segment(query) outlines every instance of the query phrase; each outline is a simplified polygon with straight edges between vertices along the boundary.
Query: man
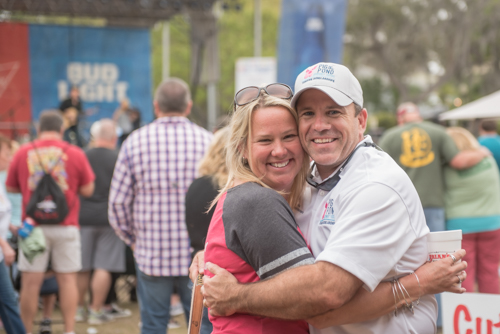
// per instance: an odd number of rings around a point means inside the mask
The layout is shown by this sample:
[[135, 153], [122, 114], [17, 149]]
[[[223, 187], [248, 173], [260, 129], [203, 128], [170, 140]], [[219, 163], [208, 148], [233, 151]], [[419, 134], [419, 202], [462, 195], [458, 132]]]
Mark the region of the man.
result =
[[125, 272], [125, 245], [115, 234], [108, 221], [108, 198], [111, 181], [118, 154], [116, 150], [117, 140], [116, 128], [112, 119], [103, 119], [94, 123], [90, 130], [93, 141], [92, 148], [86, 151], [86, 155], [96, 176], [96, 187], [93, 195], [87, 199], [82, 199], [80, 214], [82, 257], [82, 270], [78, 275], [79, 297], [79, 306], [76, 319], [83, 321], [85, 296], [90, 284], [91, 300], [87, 322], [93, 325], [97, 325], [111, 320], [103, 308], [112, 281], [111, 272]]
[[82, 106], [82, 102], [80, 98], [79, 93], [78, 87], [74, 86], [72, 86], [70, 92], [70, 96], [66, 99], [62, 101], [59, 107], [60, 111], [64, 113], [67, 109], [72, 107], [76, 109], [78, 112], [78, 116], [83, 113]]
[[486, 150], [475, 152], [466, 151], [460, 152], [451, 138], [446, 133], [443, 127], [423, 120], [417, 106], [412, 103], [403, 103], [398, 108], [397, 113], [399, 126], [387, 130], [382, 137], [379, 144], [382, 149], [389, 154], [408, 175], [417, 189], [423, 207], [427, 224], [431, 232], [445, 230], [444, 193], [445, 189], [443, 173], [445, 165], [458, 169], [464, 169], [469, 168], [480, 162], [483, 158], [489, 154]]
[[[304, 205], [297, 209], [297, 221], [316, 259], [315, 264], [292, 269], [267, 280], [248, 285], [236, 284], [234, 277], [214, 264], [206, 263], [207, 268], [216, 275], [212, 278], [205, 276], [203, 288], [206, 304], [214, 315], [228, 315], [239, 312], [286, 319], [308, 319], [340, 307], [348, 302], [362, 286], [372, 292], [381, 281], [388, 281], [411, 272], [427, 260], [426, 237], [428, 232], [417, 194], [406, 174], [396, 165], [388, 155], [375, 148], [371, 138], [362, 136], [366, 128], [367, 112], [363, 107], [362, 89], [358, 81], [346, 67], [331, 63], [320, 63], [307, 69], [298, 76], [295, 86], [296, 93], [291, 102], [299, 117], [299, 137], [304, 148], [315, 162], [308, 182], [311, 186], [306, 190]], [[423, 296], [414, 317], [388, 315], [353, 325], [330, 327], [321, 330], [311, 327], [311, 333], [401, 333], [409, 329], [419, 333], [420, 322], [433, 326], [431, 319], [437, 310], [433, 296]]]
[[479, 143], [483, 146], [487, 148], [491, 151], [494, 158], [500, 169], [500, 137], [497, 132], [497, 121], [493, 120], [483, 120], [480, 125], [479, 133], [480, 137], [478, 139]]
[[188, 269], [190, 262], [190, 245], [185, 223], [185, 196], [188, 188], [197, 175], [197, 164], [204, 155], [212, 138], [212, 134], [187, 120], [192, 104], [189, 89], [186, 83], [180, 79], [172, 78], [160, 84], [155, 93], [153, 104], [157, 119], [152, 123], [133, 132], [122, 145], [114, 172], [109, 199], [109, 215], [110, 223], [120, 237], [133, 249], [137, 265], [138, 294], [141, 311], [142, 333], [165, 333], [169, 319], [170, 297], [175, 285], [181, 298], [186, 316], [189, 314], [191, 293], [188, 287]]
[[76, 312], [78, 298], [77, 279], [77, 272], [81, 269], [80, 236], [78, 228], [78, 214], [80, 207], [79, 194], [85, 197], [91, 196], [94, 190], [94, 174], [84, 153], [80, 148], [67, 143], [62, 140], [63, 130], [63, 120], [59, 111], [49, 110], [40, 114], [38, 139], [33, 142], [23, 145], [16, 153], [9, 168], [6, 184], [8, 192], [21, 192], [23, 199], [23, 220], [26, 216], [26, 207], [37, 184], [46, 171], [51, 171], [51, 175], [64, 193], [69, 210], [68, 214], [62, 223], [58, 225], [40, 225], [46, 240], [47, 247], [44, 253], [34, 258], [31, 264], [20, 251], [19, 255], [19, 269], [22, 273], [21, 280], [20, 302], [21, 316], [27, 333], [32, 333], [33, 321], [37, 312], [39, 292], [49, 260], [56, 277], [59, 288], [59, 299], [64, 320], [64, 333], [74, 333], [74, 319]]

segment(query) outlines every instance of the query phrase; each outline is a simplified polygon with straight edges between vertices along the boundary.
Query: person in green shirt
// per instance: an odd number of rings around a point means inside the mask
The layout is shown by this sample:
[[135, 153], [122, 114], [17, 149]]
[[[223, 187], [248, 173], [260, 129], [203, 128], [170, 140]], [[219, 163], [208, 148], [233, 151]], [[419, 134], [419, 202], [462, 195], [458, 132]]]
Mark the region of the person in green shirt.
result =
[[[466, 270], [468, 278], [462, 285], [469, 292], [473, 292], [477, 280], [479, 292], [499, 294], [499, 285], [498, 264], [500, 260], [500, 174], [495, 160], [491, 155], [483, 159], [476, 165], [468, 169], [459, 171], [445, 166], [444, 172], [446, 188], [445, 198], [446, 220], [446, 226], [448, 230], [462, 229], [463, 234], [462, 246], [467, 253], [464, 259], [469, 264]], [[461, 152], [466, 151], [475, 151], [480, 149], [480, 144], [470, 132], [465, 129], [457, 127], [447, 128], [447, 133], [451, 136]]]
[[379, 146], [392, 157], [409, 176], [416, 188], [423, 206], [427, 224], [431, 232], [445, 230], [444, 196], [445, 190], [443, 171], [445, 166], [460, 170], [469, 168], [477, 164], [485, 157], [492, 154], [486, 149], [474, 151], [460, 152], [453, 141], [442, 126], [423, 120], [417, 106], [412, 103], [404, 103], [398, 107], [397, 115], [399, 125], [386, 131], [379, 142]]

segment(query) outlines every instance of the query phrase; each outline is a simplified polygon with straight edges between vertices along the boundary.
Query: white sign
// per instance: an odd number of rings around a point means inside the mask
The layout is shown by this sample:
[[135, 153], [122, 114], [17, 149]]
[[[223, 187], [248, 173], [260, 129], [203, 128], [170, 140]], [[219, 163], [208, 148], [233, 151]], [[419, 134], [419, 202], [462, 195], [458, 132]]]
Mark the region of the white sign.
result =
[[248, 86], [254, 86], [261, 87], [271, 83], [275, 83], [277, 79], [276, 59], [273, 57], [254, 57], [252, 58], [239, 58], [236, 63], [235, 80], [235, 92], [238, 92], [239, 90]]
[[457, 294], [449, 293], [442, 293], [443, 334], [500, 334], [500, 295], [472, 293]]
[[112, 63], [88, 63], [72, 62], [67, 65], [67, 80], [62, 80], [58, 81], [58, 94], [59, 100], [63, 100], [68, 97], [71, 86], [78, 87], [81, 99], [86, 102], [120, 102], [127, 97], [128, 82], [122, 81], [118, 81], [119, 77], [119, 71], [118, 66]]

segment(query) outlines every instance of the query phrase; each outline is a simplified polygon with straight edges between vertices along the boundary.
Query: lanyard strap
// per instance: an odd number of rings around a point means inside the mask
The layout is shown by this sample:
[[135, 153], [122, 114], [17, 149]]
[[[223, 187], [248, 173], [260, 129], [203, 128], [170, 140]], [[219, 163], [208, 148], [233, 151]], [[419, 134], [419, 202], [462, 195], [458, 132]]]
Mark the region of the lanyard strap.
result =
[[[340, 180], [340, 175], [347, 165], [356, 151], [362, 147], [373, 147], [381, 151], [383, 150], [372, 142], [364, 142], [357, 146], [350, 154], [339, 169], [335, 175], [328, 179], [320, 183], [317, 182], [312, 179], [312, 173], [310, 173], [306, 179], [307, 183], [317, 189], [328, 191], [330, 191], [337, 185]], [[316, 166], [315, 162], [312, 169]]]

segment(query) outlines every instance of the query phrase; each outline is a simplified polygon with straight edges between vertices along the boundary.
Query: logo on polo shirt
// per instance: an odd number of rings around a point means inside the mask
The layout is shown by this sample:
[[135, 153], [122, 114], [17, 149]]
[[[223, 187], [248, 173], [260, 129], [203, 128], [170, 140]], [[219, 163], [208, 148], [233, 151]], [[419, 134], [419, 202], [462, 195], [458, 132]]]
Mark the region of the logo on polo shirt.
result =
[[432, 144], [430, 136], [423, 129], [415, 127], [407, 131], [405, 131], [401, 134], [402, 142], [402, 153], [400, 156], [400, 163], [404, 166], [411, 168], [417, 168], [426, 166], [434, 161], [435, 155], [432, 149]]
[[320, 222], [319, 221], [319, 225], [334, 225], [335, 223], [335, 218], [333, 206], [333, 199], [329, 199], [325, 204], [325, 209]]

